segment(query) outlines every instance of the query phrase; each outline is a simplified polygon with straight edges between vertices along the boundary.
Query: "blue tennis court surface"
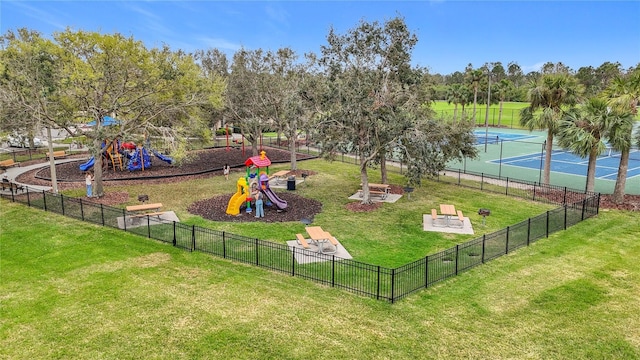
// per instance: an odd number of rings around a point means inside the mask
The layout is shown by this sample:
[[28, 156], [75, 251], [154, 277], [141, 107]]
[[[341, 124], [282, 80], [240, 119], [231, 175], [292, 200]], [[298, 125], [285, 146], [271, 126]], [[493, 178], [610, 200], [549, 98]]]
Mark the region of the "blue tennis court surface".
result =
[[[551, 171], [583, 176], [587, 176], [588, 160], [581, 158], [571, 153], [561, 150], [553, 150], [551, 158]], [[608, 153], [596, 159], [596, 171], [595, 176], [598, 179], [611, 180], [616, 180], [620, 159], [620, 154], [612, 153]], [[493, 160], [489, 161], [491, 163], [534, 169], [541, 169], [544, 161], [544, 153], [538, 153]], [[640, 150], [633, 150], [630, 157], [627, 175], [628, 179], [640, 175]]]
[[537, 136], [533, 135], [523, 134], [507, 133], [491, 131], [488, 132], [479, 130], [473, 132], [476, 138], [476, 145], [485, 145], [485, 137], [486, 139], [486, 143], [491, 144], [495, 144], [501, 141], [510, 141], [523, 140], [527, 139], [536, 138]]

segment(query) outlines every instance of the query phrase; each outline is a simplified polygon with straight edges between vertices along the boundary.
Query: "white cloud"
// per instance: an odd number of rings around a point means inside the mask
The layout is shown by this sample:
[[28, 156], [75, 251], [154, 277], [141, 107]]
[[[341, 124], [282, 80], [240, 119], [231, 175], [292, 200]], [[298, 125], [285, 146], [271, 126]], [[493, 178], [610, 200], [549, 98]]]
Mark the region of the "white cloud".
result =
[[222, 50], [229, 50], [236, 51], [240, 49], [242, 45], [223, 39], [219, 38], [201, 37], [199, 40], [206, 46], [199, 47], [203, 49], [216, 48]]
[[547, 62], [539, 62], [532, 65], [523, 65], [521, 68], [524, 74], [534, 71], [538, 72], [542, 69], [543, 65]]
[[[45, 23], [57, 29], [62, 30], [66, 29], [67, 26], [64, 24], [68, 22], [63, 18], [68, 17], [68, 14], [59, 14], [54, 15], [54, 11], [45, 10], [43, 7], [36, 7], [28, 5], [28, 3], [23, 1], [8, 1], [3, 5], [8, 6], [12, 5], [26, 16], [32, 18]], [[4, 10], [6, 11], [6, 6]]]

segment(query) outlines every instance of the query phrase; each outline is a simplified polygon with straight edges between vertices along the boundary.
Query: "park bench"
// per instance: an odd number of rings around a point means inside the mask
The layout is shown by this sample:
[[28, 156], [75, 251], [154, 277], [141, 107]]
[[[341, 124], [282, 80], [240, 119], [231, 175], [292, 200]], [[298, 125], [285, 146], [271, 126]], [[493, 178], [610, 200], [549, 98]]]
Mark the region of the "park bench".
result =
[[438, 224], [435, 222], [439, 219], [437, 211], [435, 208], [432, 208], [431, 211], [431, 215], [433, 222], [433, 226], [443, 226]]
[[296, 236], [298, 244], [303, 245], [301, 246], [305, 249], [310, 249], [310, 247], [308, 243], [302, 234], [298, 233]]
[[4, 179], [1, 183], [2, 191], [9, 190], [13, 193], [13, 192], [17, 192], [19, 190], [23, 192], [25, 191], [24, 186], [19, 184], [14, 183]]
[[457, 210], [457, 220], [460, 221], [460, 226], [464, 226], [464, 216], [461, 210]]
[[[61, 150], [59, 151], [53, 151], [53, 158], [62, 158], [67, 156], [67, 154], [65, 150]], [[51, 157], [50, 156], [50, 154], [48, 151], [46, 154], [47, 158]]]
[[8, 159], [6, 160], [0, 161], [0, 169], [6, 169], [15, 166], [20, 166], [20, 162], [16, 162], [12, 159]]

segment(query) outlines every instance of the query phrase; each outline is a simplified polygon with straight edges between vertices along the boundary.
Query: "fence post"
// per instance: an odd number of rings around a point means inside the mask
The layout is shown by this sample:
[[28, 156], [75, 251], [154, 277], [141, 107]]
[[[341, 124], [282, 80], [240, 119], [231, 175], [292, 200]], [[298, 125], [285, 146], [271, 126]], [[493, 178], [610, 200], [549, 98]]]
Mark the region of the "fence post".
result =
[[484, 180], [484, 173], [481, 173], [481, 183], [480, 188], [481, 192], [483, 190]]
[[547, 211], [546, 214], [546, 236], [548, 239], [549, 233], [549, 211]]
[[148, 215], [146, 216], [147, 220], [147, 226], [148, 238], [151, 238], [150, 223], [150, 216]]
[[255, 238], [255, 257], [256, 265], [259, 266], [259, 251], [258, 247], [259, 245], [258, 243], [259, 239], [257, 238]]
[[62, 215], [66, 215], [65, 212], [64, 201], [64, 197], [63, 195], [59, 195], [60, 197], [61, 203]]
[[484, 263], [485, 263], [485, 252], [486, 238], [486, 234], [483, 234], [482, 241], [482, 249], [481, 262]]
[[377, 283], [376, 296], [376, 300], [379, 300], [380, 296], [381, 277], [381, 268], [379, 264], [377, 267]]
[[334, 287], [335, 287], [335, 263], [336, 265], [335, 255], [332, 255], [332, 265], [331, 282], [331, 286]]
[[564, 230], [568, 229], [567, 228], [567, 217], [568, 209], [567, 205], [564, 205], [563, 210], [564, 208]]
[[537, 200], [536, 199], [536, 191], [537, 187], [536, 183], [534, 183], [533, 188], [533, 201]]
[[586, 200], [583, 200], [582, 203], [581, 220], [582, 221], [584, 220], [585, 216], [586, 204]]
[[226, 258], [226, 232], [223, 231], [222, 236], [223, 255], [223, 258]]
[[508, 195], [509, 185], [509, 177], [507, 177], [506, 180], [505, 191], [505, 195]]
[[126, 211], [123, 207], [122, 211], [124, 227], [124, 231], [127, 231], [127, 226], [126, 228], [127, 222], [126, 215]]
[[84, 216], [84, 212], [83, 205], [84, 201], [81, 199], [80, 198], [80, 203], [81, 217], [82, 221], [85, 221]]
[[510, 226], [507, 226], [506, 231], [506, 243], [505, 254], [508, 254], [509, 248], [509, 234]]
[[455, 268], [455, 275], [458, 275], [458, 269], [459, 251], [459, 244], [457, 244], [456, 247]]
[[459, 168], [458, 170], [458, 185], [462, 184], [461, 183], [461, 172]]
[[175, 247], [177, 244], [176, 227], [176, 221], [173, 221], [173, 234], [172, 245]]
[[296, 246], [292, 247], [292, 270], [291, 275], [294, 276], [295, 276], [295, 263], [296, 263], [295, 259], [296, 251]]
[[428, 279], [428, 268], [429, 258], [428, 254], [425, 258], [425, 288], [427, 288], [429, 284]]
[[391, 269], [391, 288], [390, 297], [391, 303], [394, 303], [395, 298], [394, 298], [395, 276], [395, 268]]
[[[45, 190], [42, 190], [43, 198], [43, 202], [44, 210], [47, 211], [46, 194]], [[15, 202], [15, 199], [13, 199], [13, 191], [12, 193], [12, 201]]]
[[27, 203], [30, 208], [31, 206], [30, 201], [30, 197], [29, 188], [27, 185], [26, 189], [27, 195]]
[[527, 246], [531, 245], [530, 244], [530, 240], [531, 224], [531, 218], [528, 218], [527, 236]]
[[191, 251], [192, 253], [195, 248], [196, 239], [195, 234], [195, 225], [192, 225], [192, 240], [190, 252]]
[[567, 187], [565, 185], [564, 189], [563, 202], [563, 204], [566, 204], [567, 200]]

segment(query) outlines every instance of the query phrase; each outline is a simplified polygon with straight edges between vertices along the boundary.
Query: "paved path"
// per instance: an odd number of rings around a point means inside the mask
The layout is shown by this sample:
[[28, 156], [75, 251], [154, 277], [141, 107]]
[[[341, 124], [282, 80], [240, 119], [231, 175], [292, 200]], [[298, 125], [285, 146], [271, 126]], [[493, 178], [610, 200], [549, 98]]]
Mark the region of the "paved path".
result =
[[[49, 186], [43, 186], [21, 183], [16, 181], [17, 177], [22, 174], [29, 171], [49, 166], [51, 162], [47, 162], [49, 161], [40, 163], [26, 166], [13, 167], [6, 169], [6, 172], [2, 174], [2, 177], [6, 177], [9, 181], [25, 186], [29, 187], [29, 191], [51, 191], [53, 187]], [[78, 161], [78, 159], [64, 159], [62, 160], [56, 160], [55, 163], [58, 164], [75, 161]]]

